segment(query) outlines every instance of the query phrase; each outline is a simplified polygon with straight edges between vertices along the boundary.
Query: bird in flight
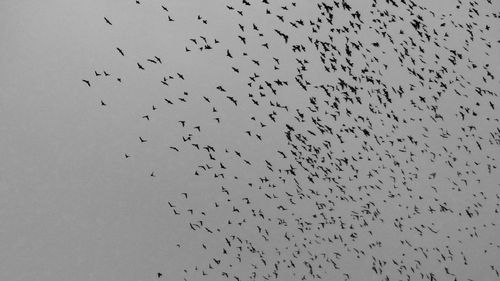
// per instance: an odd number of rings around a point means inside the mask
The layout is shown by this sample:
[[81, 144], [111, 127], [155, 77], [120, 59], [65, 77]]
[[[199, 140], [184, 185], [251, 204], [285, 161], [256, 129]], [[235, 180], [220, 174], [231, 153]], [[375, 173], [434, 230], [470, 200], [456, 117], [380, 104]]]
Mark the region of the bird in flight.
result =
[[104, 18], [105, 22], [109, 24], [109, 25], [113, 25], [112, 24], [105, 16]]
[[118, 47], [116, 47], [116, 48], [121, 55], [124, 56], [125, 56], [125, 55], [122, 49]]

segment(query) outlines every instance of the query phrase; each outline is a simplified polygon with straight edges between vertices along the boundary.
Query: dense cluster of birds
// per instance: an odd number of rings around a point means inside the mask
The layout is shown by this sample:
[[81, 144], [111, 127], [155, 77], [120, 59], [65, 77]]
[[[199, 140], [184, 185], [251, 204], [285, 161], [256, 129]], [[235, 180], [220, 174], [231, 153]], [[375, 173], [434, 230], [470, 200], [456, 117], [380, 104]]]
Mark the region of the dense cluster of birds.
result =
[[[175, 126], [176, 137], [164, 147], [173, 159], [195, 159], [191, 165], [190, 187], [179, 191], [178, 197], [166, 200], [171, 211], [164, 217], [183, 222], [185, 226], [172, 257], [183, 253], [189, 244], [198, 249], [187, 254], [200, 258], [184, 267], [155, 273], [153, 279], [178, 280], [474, 280], [500, 280], [500, 179], [497, 165], [500, 148], [498, 96], [500, 68], [493, 63], [500, 53], [500, 12], [492, 1], [452, 1], [440, 11], [411, 0], [332, 1], [246, 0], [228, 0], [209, 3], [220, 18], [194, 12], [192, 18], [176, 16], [179, 8], [174, 2], [133, 1], [128, 5], [137, 5], [137, 13], [146, 13], [141, 6], [147, 6], [165, 19], [164, 24], [182, 33], [184, 25], [193, 25], [199, 34], [170, 43], [184, 61], [195, 61], [198, 69], [175, 68], [168, 53], [158, 53], [142, 58], [128, 52], [126, 45], [109, 48], [109, 56], [115, 56], [133, 68], [133, 73], [146, 73], [156, 79], [156, 86], [163, 94], [138, 118], [146, 128], [154, 121]], [[115, 75], [121, 71], [108, 64], [109, 71], [93, 71], [83, 79], [83, 87], [99, 88], [104, 78], [126, 89], [130, 77]], [[124, 154], [124, 161], [147, 161], [136, 156], [159, 135], [135, 135], [136, 140]], [[145, 182], [161, 181], [168, 184], [173, 175], [158, 166], [144, 174]], [[98, 93], [93, 96], [104, 111], [114, 112], [114, 100]], [[105, 15], [101, 29], [111, 32], [120, 24]]]

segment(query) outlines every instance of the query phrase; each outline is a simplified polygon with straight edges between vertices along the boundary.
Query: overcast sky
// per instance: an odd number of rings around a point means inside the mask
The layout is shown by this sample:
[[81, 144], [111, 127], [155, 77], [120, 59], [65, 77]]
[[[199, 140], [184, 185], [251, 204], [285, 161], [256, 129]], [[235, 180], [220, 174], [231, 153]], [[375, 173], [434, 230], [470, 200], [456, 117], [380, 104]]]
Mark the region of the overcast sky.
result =
[[[345, 254], [338, 262], [343, 269], [317, 272], [329, 281], [350, 273], [352, 280], [381, 280], [385, 276], [402, 279], [393, 263], [404, 253], [417, 259], [417, 253], [401, 250], [401, 239], [429, 248], [450, 246], [454, 259], [439, 264], [430, 258], [419, 270], [453, 281], [442, 269], [446, 266], [462, 280], [499, 280], [495, 273], [500, 258], [498, 216], [500, 174], [495, 167], [500, 156], [499, 141], [500, 31], [498, 2], [456, 8], [458, 1], [419, 1], [437, 16], [420, 9], [429, 34], [437, 29], [440, 46], [420, 40], [408, 21], [397, 20], [386, 29], [395, 42], [391, 43], [369, 19], [385, 18], [374, 13], [370, 2], [352, 1], [352, 12], [334, 8], [333, 27], [349, 26], [354, 10], [359, 10], [365, 20], [360, 34], [332, 32], [316, 1], [273, 1], [267, 6], [256, 0], [249, 7], [238, 1], [122, 1], [0, 0], [0, 280], [156, 280], [159, 271], [169, 280], [223, 280], [220, 272], [231, 271], [245, 280], [252, 271], [251, 264], [260, 261], [246, 251], [243, 262], [237, 262], [235, 250], [214, 271], [206, 268], [225, 246], [224, 238], [233, 235], [247, 239], [271, 261], [279, 260], [276, 248], [291, 256], [284, 233], [315, 240], [314, 231], [305, 234], [294, 227], [296, 218], [312, 218], [320, 196], [307, 200], [297, 199], [295, 178], [304, 190], [318, 190], [339, 207], [328, 214], [352, 224], [351, 210], [361, 212], [363, 203], [376, 202], [384, 220], [369, 225], [375, 236], [362, 228], [354, 228], [363, 239], [348, 242], [349, 246], [329, 249], [348, 253], [361, 248], [368, 254], [358, 259]], [[286, 123], [309, 138], [304, 142], [317, 147], [330, 140], [332, 147], [316, 155], [346, 158], [365, 156], [348, 162], [358, 168], [359, 176], [347, 165], [342, 172], [328, 165], [353, 197], [366, 196], [354, 202], [338, 199], [343, 196], [333, 183], [317, 178], [313, 184], [290, 152], [295, 150], [286, 140]], [[348, 38], [374, 51], [370, 54], [351, 47], [355, 73], [366, 67], [388, 85], [393, 99], [385, 109], [369, 89], [376, 87], [365, 81], [357, 83], [364, 104], [348, 103], [337, 90], [330, 98], [314, 85], [336, 85], [340, 79], [350, 80], [346, 71], [326, 72], [320, 58], [336, 58], [339, 64], [347, 65], [344, 44]], [[410, 58], [437, 70], [444, 66], [448, 70], [439, 81], [450, 85], [437, 103], [432, 97], [442, 88], [427, 79], [436, 75], [415, 68], [427, 78], [423, 87], [409, 74]], [[437, 214], [413, 214], [403, 232], [394, 227], [394, 219], [411, 213], [419, 195], [424, 197], [423, 208], [445, 202], [456, 212]], [[371, 116], [370, 138], [357, 131], [359, 139], [338, 130], [345, 127], [368, 126], [356, 116]], [[278, 280], [298, 280], [309, 272], [305, 269], [287, 270], [282, 263]], [[323, 56], [307, 37], [329, 41], [340, 49]], [[316, 117], [342, 135], [347, 143], [340, 143], [336, 135], [321, 134], [313, 121]], [[380, 276], [372, 272], [372, 255], [391, 263]], [[340, 97], [342, 113], [333, 120], [328, 102]], [[188, 224], [201, 220], [216, 233], [192, 231]], [[357, 187], [378, 184], [376, 178], [382, 179], [381, 189], [368, 196]], [[422, 236], [409, 226], [425, 225], [442, 230], [436, 235], [428, 231]], [[396, 155], [402, 166], [397, 169], [390, 157], [377, 163], [375, 153]], [[422, 56], [401, 36], [400, 29], [426, 51]], [[450, 48], [456, 48], [463, 57], [456, 66], [449, 63]], [[274, 264], [259, 265], [257, 281], [274, 270]], [[269, 223], [252, 219], [252, 210], [265, 210]], [[305, 92], [294, 79], [300, 74], [311, 84]], [[313, 34], [310, 22], [322, 18], [322, 31]], [[432, 105], [436, 105], [445, 120], [432, 121]], [[409, 53], [401, 67], [397, 52], [405, 52], [398, 46], [407, 46]], [[378, 3], [396, 15], [406, 15], [406, 10]], [[304, 156], [314, 154], [297, 139], [293, 140]], [[368, 107], [369, 101], [385, 114], [374, 118]], [[403, 84], [405, 93], [401, 99], [389, 87]], [[385, 244], [375, 251], [366, 245], [372, 238]], [[467, 22], [473, 26], [475, 41], [468, 42]], [[320, 254], [323, 243], [302, 248]], [[283, 173], [291, 165], [298, 169], [296, 178]], [[302, 18], [306, 27], [296, 29], [289, 23]], [[263, 239], [257, 226], [268, 229], [270, 241]], [[286, 44], [274, 29], [287, 33], [290, 41]], [[466, 217], [465, 210], [479, 210], [480, 216]], [[420, 145], [414, 147], [406, 136], [414, 134]], [[213, 161], [202, 146], [214, 146]], [[289, 227], [274, 223], [279, 217], [289, 220]], [[462, 119], [466, 106], [477, 115]], [[481, 15], [467, 18], [469, 8], [478, 10]], [[286, 192], [294, 194], [297, 205], [290, 205]], [[246, 219], [240, 227], [227, 226], [228, 219], [236, 223]], [[264, 82], [271, 82], [278, 91], [274, 95]], [[291, 51], [294, 44], [305, 46], [305, 51]], [[310, 98], [315, 97], [320, 110], [314, 111]], [[474, 91], [478, 87], [493, 93], [479, 95]], [[365, 138], [374, 149], [369, 152], [361, 141]], [[375, 134], [388, 141], [377, 146]], [[374, 177], [366, 176], [373, 168], [381, 173]], [[466, 252], [470, 265], [464, 266], [462, 252]], [[299, 60], [307, 60], [306, 70], [301, 71]], [[299, 113], [305, 113], [307, 121], [297, 122]], [[393, 113], [400, 117], [399, 124], [386, 114]], [[288, 86], [277, 86], [275, 80], [288, 81]], [[433, 162], [428, 151], [435, 151], [438, 160]], [[274, 194], [281, 199], [268, 200], [264, 195]], [[465, 236], [476, 231], [479, 237], [469, 239]], [[287, 212], [276, 209], [278, 205], [288, 206]], [[277, 186], [260, 181], [266, 177]], [[275, 111], [276, 123], [268, 116]], [[226, 96], [237, 99], [237, 107]], [[275, 15], [285, 16], [284, 24]], [[244, 45], [237, 35], [247, 38]], [[474, 131], [461, 130], [474, 125]], [[213, 176], [224, 172], [224, 179]], [[91, 88], [81, 81], [90, 80]], [[285, 160], [277, 151], [286, 152]], [[416, 272], [413, 280], [422, 280]], [[206, 44], [213, 48], [200, 50]], [[231, 195], [221, 192], [223, 186]], [[242, 208], [237, 214], [232, 207]]]

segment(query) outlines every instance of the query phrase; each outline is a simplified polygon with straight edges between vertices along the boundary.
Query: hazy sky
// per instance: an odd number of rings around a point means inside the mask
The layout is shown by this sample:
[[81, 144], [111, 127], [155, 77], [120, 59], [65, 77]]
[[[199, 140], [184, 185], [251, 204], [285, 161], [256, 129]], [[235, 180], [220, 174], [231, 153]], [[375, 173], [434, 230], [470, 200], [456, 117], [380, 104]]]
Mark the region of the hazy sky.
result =
[[[267, 6], [256, 0], [249, 7], [238, 1], [117, 1], [23, 1], [0, 0], [0, 280], [157, 280], [156, 272], [163, 272], [168, 280], [223, 280], [219, 272], [230, 266], [247, 281], [252, 255], [238, 265], [234, 255], [226, 259], [216, 273], [199, 274], [220, 252], [228, 234], [243, 237], [265, 252], [269, 260], [278, 259], [274, 249], [287, 249], [284, 232], [315, 239], [314, 232], [305, 235], [295, 228], [252, 220], [251, 210], [264, 210], [270, 219], [284, 218], [292, 222], [299, 217], [308, 218], [317, 211], [315, 203], [323, 199], [300, 200], [293, 177], [280, 172], [294, 165], [303, 190], [320, 190], [339, 207], [330, 215], [349, 219], [353, 210], [361, 211], [364, 199], [353, 202], [340, 200], [337, 187], [324, 179], [309, 183], [306, 172], [294, 161], [285, 136], [286, 124], [293, 124], [296, 131], [308, 136], [307, 144], [321, 147], [326, 139], [334, 145], [329, 150], [336, 158], [366, 156], [353, 163], [361, 174], [357, 179], [347, 164], [343, 172], [332, 170], [353, 196], [366, 196], [357, 187], [376, 184], [377, 177], [366, 177], [372, 168], [380, 172], [382, 191], [372, 191], [373, 202], [391, 201], [395, 204], [378, 204], [385, 222], [369, 226], [384, 246], [374, 252], [391, 263], [402, 251], [400, 241], [406, 239], [430, 248], [448, 244], [455, 257], [447, 266], [462, 280], [499, 280], [490, 264], [500, 269], [500, 233], [498, 212], [500, 175], [493, 165], [498, 165], [499, 150], [498, 97], [500, 71], [499, 24], [499, 2], [469, 6], [479, 10], [480, 16], [467, 18], [468, 4], [457, 10], [457, 1], [419, 2], [437, 15], [434, 19], [424, 12], [427, 31], [438, 30], [439, 46], [429, 42], [422, 43], [407, 21], [397, 21], [386, 29], [393, 37], [393, 43], [376, 31], [370, 2], [352, 1], [353, 11], [359, 8], [366, 22], [360, 34], [331, 32], [316, 2], [273, 1]], [[366, 90], [374, 86], [365, 81], [358, 83], [364, 104], [348, 104], [337, 90], [343, 112], [334, 120], [331, 116], [333, 99], [314, 85], [336, 85], [340, 79], [350, 79], [345, 71], [325, 72], [319, 49], [307, 37], [333, 42], [340, 50], [324, 56], [346, 66], [344, 44], [347, 38], [373, 50], [371, 54], [359, 52], [351, 44], [356, 73], [365, 67], [390, 86], [405, 85], [405, 96], [400, 99], [389, 89], [394, 98], [386, 109]], [[407, 46], [399, 30], [411, 36], [426, 52], [421, 56], [411, 47], [404, 64], [410, 66], [410, 58], [449, 69], [440, 80], [450, 86], [437, 103], [431, 101], [439, 88], [434, 82], [422, 86], [400, 65], [394, 47]], [[420, 236], [410, 227], [401, 234], [394, 227], [394, 217], [407, 215], [418, 195], [425, 197], [425, 207], [446, 202], [457, 212], [437, 215], [415, 215], [408, 225], [434, 223], [441, 234]], [[313, 121], [327, 124], [340, 134], [342, 126], [364, 126], [355, 116], [370, 116], [367, 99], [385, 113], [374, 119], [369, 144], [375, 146], [373, 152], [364, 151], [362, 141], [345, 135], [346, 144], [340, 144], [335, 134], [321, 135]], [[333, 280], [350, 272], [352, 280], [381, 280], [385, 275], [373, 275], [371, 255], [358, 259], [350, 257], [339, 260], [343, 270], [320, 274]], [[210, 229], [247, 219], [243, 226], [222, 228], [221, 234], [190, 230], [189, 223], [202, 219]], [[334, 27], [349, 26], [350, 13], [334, 8]], [[370, 163], [365, 157], [377, 158], [374, 153], [395, 154], [403, 166], [395, 168], [391, 159]], [[421, 272], [434, 272], [444, 280], [454, 280], [430, 259]], [[448, 47], [455, 47], [464, 56], [456, 66], [450, 65]], [[192, 143], [215, 146], [214, 161], [208, 160], [206, 151], [193, 149]], [[482, 210], [480, 215], [465, 219], [457, 215], [469, 207]], [[434, 123], [430, 117], [434, 103], [447, 120]], [[283, 267], [277, 280], [301, 280]], [[312, 84], [305, 92], [294, 80], [300, 74]], [[405, 277], [388, 265], [385, 274], [396, 280]], [[413, 134], [429, 147], [412, 146], [407, 136]], [[409, 122], [394, 130], [392, 113]], [[259, 267], [257, 280], [274, 269], [272, 264]], [[263, 241], [257, 226], [270, 229], [270, 241]], [[480, 237], [472, 239], [460, 238], [475, 226]], [[353, 241], [348, 251], [358, 247], [368, 253], [367, 243]], [[474, 26], [475, 41], [468, 44], [467, 24]], [[479, 115], [462, 121], [464, 106]], [[323, 18], [321, 32], [312, 33], [316, 19]], [[386, 144], [377, 146], [373, 134], [388, 138]], [[303, 18], [306, 28], [295, 28], [289, 23]], [[471, 265], [463, 266], [460, 251], [467, 252]], [[288, 205], [286, 192], [293, 193], [298, 205]], [[276, 32], [275, 28], [291, 36], [287, 45]], [[292, 44], [306, 46], [306, 52], [292, 52]], [[320, 110], [311, 110], [310, 97], [316, 97]], [[479, 86], [495, 93], [478, 95], [474, 88]], [[430, 162], [430, 154], [422, 149], [439, 153], [437, 162]], [[400, 190], [393, 189], [390, 175], [396, 176]], [[167, 202], [173, 203], [182, 214], [176, 217]], [[319, 253], [324, 246], [312, 245], [304, 248]], [[295, 138], [304, 156], [312, 153]], [[263, 81], [274, 83], [277, 93], [273, 94]], [[265, 176], [277, 186], [271, 188], [261, 181]], [[267, 200], [263, 193], [276, 195], [282, 200]], [[391, 13], [404, 15], [404, 8], [391, 8]], [[273, 80], [288, 81], [287, 87], [278, 87]], [[307, 120], [299, 123], [295, 117], [305, 112]], [[307, 60], [307, 70], [301, 71], [299, 60]], [[204, 45], [202, 35], [213, 48], [198, 50]], [[369, 237], [365, 229], [356, 228], [362, 238]], [[156, 56], [162, 59], [162, 64], [147, 62]], [[388, 146], [390, 133], [396, 141], [395, 147]], [[390, 193], [402, 193], [396, 204]], [[289, 211], [276, 210], [276, 205], [286, 205]], [[459, 159], [451, 169], [446, 160]], [[278, 122], [274, 123], [268, 115], [274, 111]], [[170, 77], [167, 87], [161, 83], [163, 77]], [[208, 164], [215, 169], [207, 171], [199, 167]], [[465, 143], [473, 152], [456, 147]], [[237, 98], [237, 107], [225, 96]], [[437, 179], [428, 180], [433, 171], [438, 174]], [[285, 152], [289, 158], [283, 159], [277, 150]], [[475, 140], [482, 142], [482, 149], [478, 151]], [[221, 192], [221, 185], [230, 191], [230, 195]], [[265, 6], [272, 11], [272, 17], [265, 14]], [[380, 48], [372, 48], [374, 41], [380, 41]], [[243, 45], [238, 35], [246, 37], [247, 43]], [[380, 57], [380, 62], [370, 61], [371, 56]], [[457, 96], [453, 88], [469, 96]], [[276, 103], [288, 106], [288, 110], [276, 107]], [[352, 110], [353, 116], [346, 116], [345, 108]], [[242, 208], [238, 214], [233, 211], [233, 205]], [[474, 131], [463, 131], [468, 126], [476, 126]], [[307, 129], [316, 131], [317, 135], [307, 135]], [[470, 69], [471, 61], [477, 62], [477, 68]], [[285, 15], [284, 24], [275, 15]], [[256, 107], [250, 95], [261, 102]], [[392, 174], [382, 165], [396, 169]], [[213, 178], [223, 171], [225, 178]], [[214, 201], [225, 205], [215, 209]], [[411, 83], [417, 90], [406, 91]], [[81, 79], [90, 79], [90, 88]], [[264, 160], [272, 162], [272, 172]], [[246, 196], [253, 204], [243, 203]], [[196, 215], [187, 215], [191, 207]], [[234, 59], [225, 55], [229, 49]], [[426, 79], [436, 75], [426, 72]], [[149, 141], [141, 144], [139, 136]], [[397, 138], [407, 139], [398, 145]], [[207, 24], [196, 18], [200, 14]], [[319, 155], [328, 156], [324, 148]], [[216, 90], [221, 85], [227, 92]], [[423, 118], [423, 122], [409, 120]]]

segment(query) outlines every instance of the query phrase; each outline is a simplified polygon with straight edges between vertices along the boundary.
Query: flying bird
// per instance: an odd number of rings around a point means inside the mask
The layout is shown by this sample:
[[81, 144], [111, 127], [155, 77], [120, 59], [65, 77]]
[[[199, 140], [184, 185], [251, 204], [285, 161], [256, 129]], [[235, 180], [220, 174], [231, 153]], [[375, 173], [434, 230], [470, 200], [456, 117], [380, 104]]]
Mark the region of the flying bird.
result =
[[124, 56], [125, 56], [125, 55], [122, 49], [118, 47], [116, 47], [116, 48], [121, 55]]
[[105, 22], [110, 25], [112, 25], [112, 24], [105, 16], [104, 18]]

